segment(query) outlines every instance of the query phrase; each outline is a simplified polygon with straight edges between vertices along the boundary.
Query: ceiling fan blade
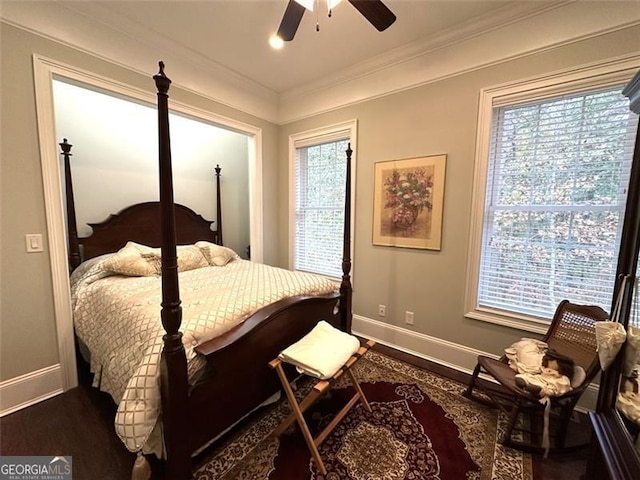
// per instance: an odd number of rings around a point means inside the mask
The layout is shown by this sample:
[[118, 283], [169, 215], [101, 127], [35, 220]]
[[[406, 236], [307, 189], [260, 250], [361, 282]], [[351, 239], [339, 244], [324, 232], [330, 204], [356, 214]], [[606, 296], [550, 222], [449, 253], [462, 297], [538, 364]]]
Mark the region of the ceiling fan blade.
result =
[[295, 35], [305, 10], [305, 7], [293, 0], [289, 0], [280, 25], [277, 34], [283, 41], [291, 41]]
[[396, 18], [395, 14], [380, 0], [348, 0], [378, 31], [383, 31], [393, 24], [395, 22]]

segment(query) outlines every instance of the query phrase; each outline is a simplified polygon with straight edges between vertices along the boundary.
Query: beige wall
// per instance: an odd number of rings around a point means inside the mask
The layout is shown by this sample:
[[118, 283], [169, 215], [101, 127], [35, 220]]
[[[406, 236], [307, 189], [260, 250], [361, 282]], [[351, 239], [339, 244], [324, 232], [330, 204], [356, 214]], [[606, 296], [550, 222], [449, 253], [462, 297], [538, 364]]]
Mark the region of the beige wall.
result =
[[[286, 266], [288, 257], [288, 136], [293, 133], [358, 118], [357, 180], [354, 269], [355, 273], [354, 314], [378, 320], [377, 304], [387, 304], [386, 323], [404, 327], [402, 320], [405, 309], [415, 312], [414, 331], [495, 354], [522, 332], [463, 318], [463, 303], [479, 89], [486, 87], [637, 51], [640, 27], [634, 27], [511, 61], [280, 127], [178, 88], [172, 88], [171, 98], [263, 129], [263, 170], [264, 262]], [[0, 382], [59, 362], [58, 355], [46, 230], [43, 189], [38, 142], [31, 54], [37, 53], [141, 89], [154, 91], [150, 77], [156, 70], [156, 58], [149, 61], [149, 76], [141, 75], [92, 56], [7, 25], [0, 23], [0, 65], [2, 72], [0, 234]], [[371, 246], [373, 167], [379, 161], [440, 153], [448, 154], [446, 178], [442, 251], [436, 252]], [[45, 253], [25, 254], [24, 234], [44, 233]]]
[[[510, 61], [287, 125], [280, 129], [280, 150], [285, 153], [289, 134], [358, 118], [358, 134], [354, 270], [354, 314], [404, 328], [404, 311], [415, 312], [414, 331], [465, 346], [496, 354], [525, 332], [464, 318], [465, 279], [472, 197], [472, 188], [479, 93], [483, 88], [638, 51], [640, 44], [640, 28], [635, 27]], [[372, 216], [374, 163], [385, 160], [407, 158], [447, 153], [442, 248], [440, 252], [372, 246]], [[287, 232], [288, 189], [280, 190], [280, 232]], [[287, 185], [288, 161], [285, 155], [280, 156], [279, 184]], [[283, 237], [279, 253], [282, 264], [286, 261], [288, 244]], [[380, 318], [377, 314], [377, 304], [386, 304], [386, 318]]]
[[[149, 59], [149, 76], [144, 76], [0, 22], [1, 105], [0, 226], [0, 382], [59, 363], [54, 313], [50, 263], [48, 251], [43, 186], [39, 151], [32, 63], [32, 55], [36, 53], [135, 87], [155, 92], [155, 86], [150, 77], [157, 72], [157, 59]], [[277, 184], [277, 126], [178, 88], [173, 87], [170, 93], [172, 99], [261, 128], [263, 143], [264, 184], [272, 187], [265, 192], [263, 201], [264, 231], [264, 261], [274, 264], [277, 260], [276, 190], [273, 186]], [[44, 253], [26, 253], [24, 235], [30, 233], [42, 233], [45, 240]], [[171, 66], [167, 64], [167, 73], [171, 77]]]

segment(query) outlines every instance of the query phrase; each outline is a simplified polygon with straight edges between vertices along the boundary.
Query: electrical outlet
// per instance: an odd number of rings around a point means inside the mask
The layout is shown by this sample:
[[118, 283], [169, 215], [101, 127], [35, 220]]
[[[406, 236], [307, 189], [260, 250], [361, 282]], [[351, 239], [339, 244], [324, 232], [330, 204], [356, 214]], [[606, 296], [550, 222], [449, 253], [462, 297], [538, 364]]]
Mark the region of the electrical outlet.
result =
[[378, 315], [382, 317], [385, 317], [386, 315], [386, 306], [384, 305], [379, 305], [378, 308]]
[[405, 323], [409, 325], [413, 325], [414, 323], [414, 312], [406, 311], [405, 314]]

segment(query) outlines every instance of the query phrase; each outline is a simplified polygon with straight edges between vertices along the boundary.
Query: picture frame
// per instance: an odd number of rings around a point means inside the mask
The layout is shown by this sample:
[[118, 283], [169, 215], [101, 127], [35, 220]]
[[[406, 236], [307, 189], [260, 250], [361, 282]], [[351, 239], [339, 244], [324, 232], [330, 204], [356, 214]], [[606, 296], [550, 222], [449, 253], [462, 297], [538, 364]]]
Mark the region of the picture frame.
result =
[[446, 154], [436, 155], [398, 160], [383, 161], [375, 163], [374, 182], [373, 236], [373, 245], [420, 249], [441, 250], [442, 224], [446, 163]]

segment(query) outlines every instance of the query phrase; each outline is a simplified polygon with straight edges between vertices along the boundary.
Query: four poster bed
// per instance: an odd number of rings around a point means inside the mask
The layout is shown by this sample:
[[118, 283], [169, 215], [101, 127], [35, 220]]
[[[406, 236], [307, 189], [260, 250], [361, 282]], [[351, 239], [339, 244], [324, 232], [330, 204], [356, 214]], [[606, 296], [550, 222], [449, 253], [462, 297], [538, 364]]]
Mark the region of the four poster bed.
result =
[[190, 209], [174, 203], [168, 116], [168, 92], [171, 81], [164, 74], [162, 61], [159, 73], [153, 77], [157, 86], [160, 178], [160, 202], [149, 202], [128, 207], [99, 224], [91, 224], [94, 232], [87, 238], [78, 238], [69, 161], [71, 144], [61, 142], [65, 163], [72, 298], [75, 330], [80, 342], [88, 342], [95, 385], [110, 392], [119, 405], [115, 430], [130, 450], [160, 453], [165, 457], [165, 477], [174, 480], [190, 478], [191, 456], [279, 391], [279, 380], [268, 364], [279, 352], [308, 333], [322, 319], [343, 330], [351, 332], [350, 231], [350, 176], [351, 148], [347, 150], [344, 235], [343, 242], [342, 280], [340, 285], [318, 276], [284, 270], [243, 260], [222, 245], [220, 201], [220, 168], [216, 168], [217, 192], [217, 231], [211, 231], [211, 223]]

